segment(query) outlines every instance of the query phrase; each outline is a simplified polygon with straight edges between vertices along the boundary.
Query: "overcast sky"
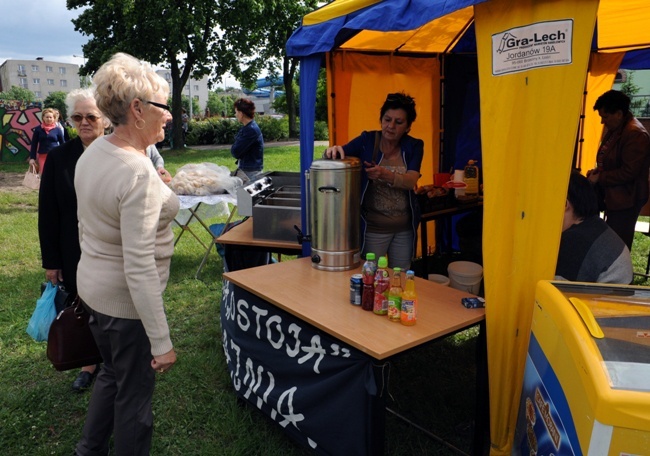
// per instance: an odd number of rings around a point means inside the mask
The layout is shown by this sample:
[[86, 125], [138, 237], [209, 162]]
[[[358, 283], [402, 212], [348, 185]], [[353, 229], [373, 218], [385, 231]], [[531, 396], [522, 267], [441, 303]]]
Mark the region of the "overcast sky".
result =
[[82, 55], [81, 46], [88, 41], [88, 37], [76, 32], [71, 20], [79, 15], [79, 10], [68, 11], [66, 7], [66, 0], [0, 0], [0, 8], [3, 18], [0, 28], [0, 65], [7, 59], [25, 59], [29, 60], [42, 57], [46, 60], [83, 65], [83, 59], [73, 57], [73, 55]]
[[[31, 60], [41, 57], [45, 60], [83, 65], [82, 47], [90, 38], [74, 30], [74, 25], [71, 20], [79, 16], [81, 10], [75, 10], [69, 11], [66, 7], [66, 0], [0, 0], [0, 8], [3, 18], [0, 28], [0, 65], [7, 59], [18, 60]], [[239, 87], [239, 83], [229, 74], [224, 77], [228, 87]], [[217, 86], [223, 86], [223, 82]]]

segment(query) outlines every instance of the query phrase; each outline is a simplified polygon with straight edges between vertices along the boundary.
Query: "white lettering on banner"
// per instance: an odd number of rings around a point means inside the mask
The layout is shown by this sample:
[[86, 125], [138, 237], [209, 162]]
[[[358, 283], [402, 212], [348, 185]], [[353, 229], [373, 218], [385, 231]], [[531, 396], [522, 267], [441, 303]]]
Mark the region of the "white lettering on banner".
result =
[[[293, 387], [288, 390], [284, 391], [278, 400], [278, 406], [277, 404], [278, 411], [284, 419], [278, 423], [283, 427], [285, 427], [289, 424], [292, 424], [295, 428], [299, 429], [298, 422], [303, 421], [305, 418], [303, 414], [294, 414], [293, 399], [294, 394], [297, 389], [296, 387]], [[286, 412], [282, 413], [283, 406], [285, 399], [287, 399]], [[274, 416], [275, 409], [272, 413], [272, 418], [275, 419], [275, 414]]]
[[[235, 367], [230, 375], [236, 391], [240, 391], [242, 386], [248, 387], [243, 395], [245, 399], [255, 403], [259, 410], [265, 409], [265, 405], [270, 408], [269, 416], [283, 427], [290, 424], [299, 430], [299, 423], [305, 420], [305, 415], [301, 413], [296, 413], [294, 405], [294, 396], [298, 388], [294, 386], [282, 392], [279, 397], [275, 407], [268, 403], [269, 396], [276, 386], [274, 375], [260, 365], [256, 367], [252, 359], [247, 358], [245, 362], [245, 374], [242, 382], [240, 375], [241, 361], [240, 357], [241, 351], [239, 347], [228, 335], [224, 329], [222, 338], [224, 350], [228, 358], [228, 346], [232, 350]], [[316, 442], [307, 437], [309, 447], [317, 448]], [[258, 391], [264, 383], [268, 383], [263, 394], [259, 396]]]
[[300, 350], [300, 342], [299, 335], [302, 328], [298, 324], [292, 323], [289, 327], [288, 333], [294, 334], [295, 345], [293, 349], [287, 343], [287, 347], [286, 352], [288, 356], [292, 358], [298, 355]]
[[306, 354], [298, 359], [298, 363], [302, 364], [311, 359], [314, 355], [318, 354], [318, 357], [315, 363], [313, 368], [315, 373], [320, 373], [318, 366], [325, 355], [326, 351], [322, 348], [319, 335], [314, 335], [311, 339], [311, 347], [303, 347], [302, 349]]
[[[304, 364], [313, 359], [313, 369], [314, 373], [320, 373], [319, 366], [321, 362], [328, 353], [327, 349], [323, 347], [319, 335], [313, 335], [307, 346], [300, 338], [301, 326], [295, 323], [290, 323], [288, 329], [284, 329], [282, 316], [272, 313], [268, 310], [255, 305], [251, 305], [244, 299], [237, 299], [235, 305], [235, 295], [228, 289], [223, 289], [223, 303], [226, 319], [236, 321], [238, 327], [245, 332], [254, 331], [255, 337], [259, 340], [268, 342], [270, 346], [277, 350], [284, 349], [289, 358], [297, 358], [297, 364]], [[329, 347], [329, 355], [347, 358], [351, 356], [350, 350], [333, 342]], [[248, 314], [254, 312], [254, 318]]]
[[573, 19], [542, 22], [514, 28], [492, 35], [492, 74], [496, 76], [524, 71], [536, 68], [563, 65], [568, 65], [572, 63], [572, 53]]
[[[284, 335], [282, 331], [281, 324], [281, 317], [275, 315], [270, 317], [267, 321], [266, 325], [267, 331], [267, 338], [272, 347], [276, 349], [281, 349], [284, 339]], [[274, 326], [279, 336], [277, 341], [274, 341], [272, 337], [272, 326]]]
[[260, 317], [269, 315], [269, 311], [265, 309], [260, 308], [254, 305], [252, 307], [252, 311], [255, 312], [256, 316], [255, 315], [256, 330], [255, 334], [258, 339], [261, 339], [260, 329], [261, 329], [260, 321]]
[[244, 309], [248, 308], [248, 304], [245, 300], [241, 299], [237, 301], [237, 323], [242, 331], [247, 331], [251, 324], [250, 320], [247, 314]]

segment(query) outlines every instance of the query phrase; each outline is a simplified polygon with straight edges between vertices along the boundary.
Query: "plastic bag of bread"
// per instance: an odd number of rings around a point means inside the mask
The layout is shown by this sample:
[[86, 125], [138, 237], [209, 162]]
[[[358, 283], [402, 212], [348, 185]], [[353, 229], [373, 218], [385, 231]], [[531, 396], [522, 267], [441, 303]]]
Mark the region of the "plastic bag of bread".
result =
[[229, 193], [233, 193], [237, 187], [242, 185], [242, 179], [230, 175], [230, 171], [227, 167], [208, 162], [194, 164], [187, 164], [178, 169], [176, 174], [169, 184], [170, 188], [178, 195], [189, 195], [200, 196], [214, 194]]

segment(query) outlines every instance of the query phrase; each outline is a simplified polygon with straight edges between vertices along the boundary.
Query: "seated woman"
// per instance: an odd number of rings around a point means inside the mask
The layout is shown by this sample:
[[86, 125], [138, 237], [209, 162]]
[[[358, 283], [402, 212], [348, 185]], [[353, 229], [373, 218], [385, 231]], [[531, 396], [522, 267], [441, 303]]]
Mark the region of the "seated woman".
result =
[[419, 221], [419, 206], [414, 190], [420, 175], [424, 144], [422, 140], [407, 135], [416, 117], [415, 103], [413, 98], [403, 93], [393, 93], [388, 95], [380, 110], [381, 131], [364, 132], [344, 146], [334, 145], [324, 152], [324, 158], [333, 158], [349, 156], [359, 157], [363, 161], [361, 209], [362, 254], [375, 253], [376, 257], [388, 256], [389, 268], [399, 267], [405, 270], [410, 269], [417, 242], [417, 229]]
[[598, 205], [596, 194], [588, 179], [574, 170], [570, 178], [563, 222], [559, 252], [556, 269], [556, 280], [626, 284], [630, 284], [633, 278], [633, 269], [629, 250], [623, 241], [599, 216]]

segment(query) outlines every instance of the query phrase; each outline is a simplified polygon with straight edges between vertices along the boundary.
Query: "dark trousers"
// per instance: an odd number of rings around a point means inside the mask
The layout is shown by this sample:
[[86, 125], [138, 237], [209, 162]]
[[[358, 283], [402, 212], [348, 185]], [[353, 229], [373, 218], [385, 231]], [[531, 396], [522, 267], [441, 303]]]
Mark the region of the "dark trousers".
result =
[[155, 373], [151, 366], [152, 357], [150, 343], [140, 320], [132, 320], [111, 317], [94, 311], [86, 306], [90, 314], [90, 327], [103, 359], [103, 367], [95, 381], [82, 436], [76, 448], [76, 454], [82, 456], [104, 456], [108, 454], [110, 436], [114, 435], [115, 455], [149, 455], [153, 428], [153, 417], [151, 403], [155, 380]]
[[636, 203], [636, 205], [628, 209], [613, 211], [607, 210], [605, 213], [605, 218], [606, 222], [620, 237], [631, 251], [634, 238], [635, 226], [641, 210], [647, 201], [641, 201]]

